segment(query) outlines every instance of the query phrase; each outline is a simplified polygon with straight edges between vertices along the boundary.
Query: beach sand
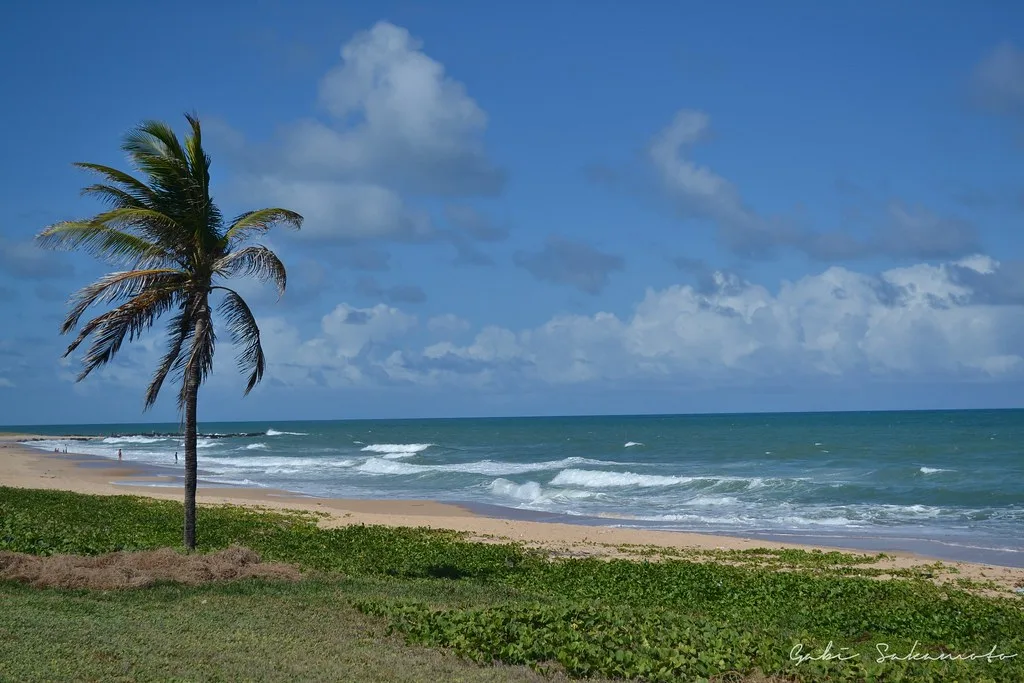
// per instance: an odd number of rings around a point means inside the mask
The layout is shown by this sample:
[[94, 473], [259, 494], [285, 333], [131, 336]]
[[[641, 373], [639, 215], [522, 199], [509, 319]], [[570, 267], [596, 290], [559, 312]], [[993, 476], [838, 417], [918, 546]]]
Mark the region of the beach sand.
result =
[[[326, 527], [360, 524], [448, 529], [467, 533], [473, 538], [489, 542], [513, 541], [568, 556], [642, 557], [680, 557], [693, 560], [715, 559], [706, 550], [794, 549], [849, 552], [860, 554], [868, 551], [699, 533], [648, 530], [509, 519], [485, 515], [460, 505], [424, 500], [369, 500], [317, 498], [273, 489], [204, 486], [200, 480], [197, 498], [198, 504], [227, 504], [325, 513], [319, 524]], [[0, 486], [65, 490], [98, 495], [137, 495], [160, 499], [182, 500], [183, 492], [180, 477], [156, 468], [84, 455], [48, 453], [18, 443], [36, 437], [28, 434], [0, 434]], [[991, 590], [978, 587], [977, 592], [1007, 594], [1024, 585], [1024, 569], [967, 562], [941, 562], [912, 553], [885, 551], [886, 558], [861, 566], [888, 571], [915, 570], [926, 572], [936, 583], [965, 579], [990, 586]]]

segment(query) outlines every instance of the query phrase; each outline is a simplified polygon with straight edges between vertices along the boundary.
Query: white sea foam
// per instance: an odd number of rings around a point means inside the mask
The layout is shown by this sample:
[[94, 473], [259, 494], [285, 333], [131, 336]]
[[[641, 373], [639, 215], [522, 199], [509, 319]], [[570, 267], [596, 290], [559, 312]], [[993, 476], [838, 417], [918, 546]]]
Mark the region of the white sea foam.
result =
[[[773, 478], [765, 479], [758, 477], [651, 475], [629, 472], [621, 472], [570, 468], [559, 472], [550, 483], [555, 486], [568, 485], [595, 488], [637, 487], [646, 488], [692, 485], [696, 488], [726, 492], [782, 486], [798, 481], [805, 481], [807, 478]], [[605, 461], [587, 461], [574, 463], [581, 464], [614, 465], [624, 463], [613, 463]]]
[[640, 442], [636, 442], [631, 441], [624, 443], [624, 448], [628, 448], [638, 446], [643, 446], [644, 444]]
[[517, 484], [506, 479], [499, 478], [495, 480], [490, 484], [490, 488], [493, 493], [499, 496], [524, 501], [530, 502], [538, 500], [542, 495], [542, 489], [539, 483], [532, 481], [527, 482], [523, 484]]
[[346, 459], [299, 457], [262, 457], [258, 456], [244, 457], [214, 457], [205, 457], [200, 460], [200, 467], [205, 470], [218, 473], [242, 472], [255, 473], [276, 474], [315, 473], [326, 469], [345, 468], [358, 464], [356, 460]]
[[919, 470], [922, 474], [931, 474], [943, 472], [949, 472], [954, 470], [939, 468], [935, 468], [922, 466]]
[[687, 506], [722, 506], [735, 505], [739, 503], [738, 498], [727, 496], [708, 496], [700, 495], [685, 502]]
[[435, 444], [425, 443], [412, 443], [410, 444], [372, 444], [364, 446], [361, 451], [381, 454], [387, 458], [397, 458], [410, 457], [428, 449]]
[[574, 500], [601, 497], [601, 493], [590, 491], [584, 491], [569, 489], [544, 489], [538, 482], [532, 481], [520, 484], [499, 477], [490, 483], [489, 488], [492, 493], [501, 498], [509, 498], [530, 504], [544, 506], [545, 504], [562, 503]]
[[400, 462], [378, 458], [370, 458], [355, 468], [358, 471], [369, 474], [380, 475], [399, 475], [420, 474], [427, 470], [422, 466], [412, 465]]
[[225, 484], [230, 486], [251, 487], [267, 488], [269, 485], [248, 479], [231, 479], [220, 477], [209, 478], [209, 481], [220, 484]]
[[246, 450], [265, 450], [269, 447], [264, 443], [255, 443], [247, 445], [243, 448]]
[[364, 473], [404, 475], [419, 474], [434, 472], [450, 472], [488, 476], [499, 476], [561, 469], [566, 467], [589, 464], [597, 465], [605, 464], [601, 461], [577, 457], [566, 458], [562, 460], [530, 463], [512, 463], [487, 460], [464, 463], [458, 463], [439, 465], [421, 465], [394, 461], [385, 457], [371, 457], [355, 469]]
[[693, 477], [636, 474], [631, 472], [614, 472], [593, 470], [571, 469], [565, 469], [557, 474], [550, 483], [557, 486], [581, 486], [587, 488], [635, 487], [656, 487], [671, 486], [689, 483], [695, 481]]
[[294, 435], [299, 436], [306, 436], [307, 433], [292, 432], [284, 431], [279, 431], [271, 428], [266, 431], [266, 436]]
[[131, 444], [129, 443], [146, 444], [155, 443], [169, 440], [169, 437], [150, 437], [138, 435], [131, 435], [133, 436], [111, 437], [102, 438], [102, 443], [111, 444]]
[[638, 521], [684, 523], [690, 525], [720, 528], [727, 527], [756, 528], [771, 528], [781, 523], [787, 526], [795, 528], [834, 527], [854, 527], [861, 526], [854, 521], [843, 517], [823, 517], [819, 518], [794, 515], [781, 517], [761, 518], [755, 516], [740, 514], [728, 515], [716, 514], [712, 515], [690, 514], [666, 514], [633, 517]]

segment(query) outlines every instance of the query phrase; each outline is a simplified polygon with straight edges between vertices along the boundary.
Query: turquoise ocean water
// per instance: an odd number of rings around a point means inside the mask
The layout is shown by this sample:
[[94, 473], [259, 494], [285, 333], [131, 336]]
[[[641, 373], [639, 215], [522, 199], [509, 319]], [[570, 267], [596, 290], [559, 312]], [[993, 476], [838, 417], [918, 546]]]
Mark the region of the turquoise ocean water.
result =
[[[921, 549], [914, 543], [925, 542], [952, 550], [931, 554], [968, 558], [995, 552], [1006, 564], [1024, 563], [1024, 411], [913, 412], [571, 417], [353, 421], [201, 423], [199, 462], [202, 482], [277, 488], [325, 497], [418, 498], [497, 506], [511, 516], [533, 516], [629, 526], [810, 539], [875, 539], [875, 547]], [[101, 437], [87, 442], [43, 441], [32, 445], [47, 450], [68, 445], [70, 451], [112, 458], [121, 447], [125, 460], [172, 468], [181, 444], [176, 424], [63, 425], [2, 428], [54, 434], [77, 433]]]

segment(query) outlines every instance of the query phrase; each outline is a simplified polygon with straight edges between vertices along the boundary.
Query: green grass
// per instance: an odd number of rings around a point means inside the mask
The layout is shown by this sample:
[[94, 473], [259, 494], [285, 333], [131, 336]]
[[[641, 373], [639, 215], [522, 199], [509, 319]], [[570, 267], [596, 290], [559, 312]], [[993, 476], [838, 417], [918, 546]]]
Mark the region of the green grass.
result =
[[527, 667], [481, 667], [446, 652], [405, 645], [399, 638], [385, 635], [381, 621], [363, 615], [351, 607], [351, 595], [390, 594], [389, 588], [372, 582], [311, 580], [294, 584], [245, 581], [234, 584], [196, 588], [161, 586], [143, 590], [108, 592], [38, 590], [11, 584], [0, 586], [0, 681], [46, 681], [101, 680], [105, 681], [230, 680], [313, 680], [392, 683], [396, 681], [455, 681], [503, 683], [545, 680]]
[[[530, 680], [524, 668], [477, 668], [467, 662], [503, 663], [584, 676], [669, 681], [764, 673], [801, 681], [1024, 681], [1024, 614], [1020, 600], [984, 598], [914, 577], [882, 581], [849, 574], [862, 560], [803, 551], [755, 552], [719, 558], [734, 565], [666, 557], [654, 562], [640, 560], [554, 559], [514, 544], [473, 543], [454, 532], [357, 526], [322, 531], [313, 516], [203, 507], [198, 519], [200, 548], [208, 551], [237, 543], [254, 549], [265, 559], [291, 562], [317, 575], [294, 586], [251, 582], [194, 589], [171, 587], [114, 593], [67, 593], [0, 585], [0, 635], [22, 645], [0, 653], [0, 680], [57, 677], [86, 664], [84, 677], [249, 679], [430, 680]], [[0, 488], [0, 548], [42, 554], [70, 552], [87, 554], [178, 545], [181, 504], [130, 497], [96, 497], [60, 492]], [[890, 653], [908, 653], [916, 640], [918, 653], [1017, 653], [1017, 658], [991, 662], [877, 662], [879, 643], [888, 644]], [[819, 656], [829, 642], [856, 660], [794, 662], [789, 655], [796, 644]], [[461, 661], [407, 643], [454, 651]], [[391, 673], [373, 678], [375, 667]], [[312, 675], [317, 665], [330, 675]], [[76, 662], [72, 653], [90, 653]]]

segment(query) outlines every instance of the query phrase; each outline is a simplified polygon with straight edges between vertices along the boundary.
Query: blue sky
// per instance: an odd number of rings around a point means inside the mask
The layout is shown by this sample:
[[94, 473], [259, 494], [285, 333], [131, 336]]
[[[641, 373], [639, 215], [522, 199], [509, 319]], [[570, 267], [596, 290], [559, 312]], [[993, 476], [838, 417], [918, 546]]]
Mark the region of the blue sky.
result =
[[124, 166], [119, 139], [142, 119], [165, 119], [181, 129], [183, 111], [198, 111], [212, 155], [216, 197], [228, 215], [267, 205], [284, 205], [307, 217], [302, 231], [267, 238], [289, 266], [290, 289], [283, 299], [251, 283], [241, 284], [261, 323], [270, 364], [263, 385], [243, 401], [227, 337], [219, 345], [218, 368], [201, 396], [201, 418], [206, 420], [1024, 406], [1024, 8], [1004, 2], [661, 3], [564, 2], [554, 3], [177, 3], [173, 15], [156, 5], [41, 3], [22, 6], [2, 30], [5, 160], [0, 172], [0, 424], [174, 419], [173, 391], [149, 414], [141, 414], [143, 390], [161, 349], [159, 332], [122, 351], [117, 363], [77, 385], [57, 327], [67, 295], [104, 270], [79, 255], [38, 252], [30, 238], [49, 223], [92, 214], [99, 208], [77, 194], [88, 178], [69, 165], [76, 160]]

